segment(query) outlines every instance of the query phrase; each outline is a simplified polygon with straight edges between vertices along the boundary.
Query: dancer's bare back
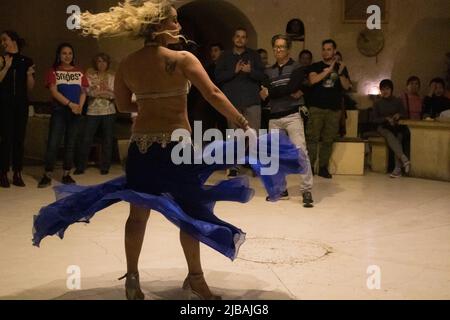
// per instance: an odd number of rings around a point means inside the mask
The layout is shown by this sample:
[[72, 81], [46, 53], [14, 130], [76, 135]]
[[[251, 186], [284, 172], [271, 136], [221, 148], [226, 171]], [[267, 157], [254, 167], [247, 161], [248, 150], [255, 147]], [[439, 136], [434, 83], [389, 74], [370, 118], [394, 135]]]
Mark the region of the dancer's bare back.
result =
[[[180, 62], [184, 55], [182, 52], [178, 52], [162, 47], [152, 47], [148, 46], [130, 55], [121, 62], [116, 76], [115, 91], [119, 111], [128, 112], [139, 112], [133, 130], [137, 133], [153, 133], [170, 132], [178, 128], [182, 128], [190, 130], [187, 114], [187, 96], [183, 94], [170, 97], [159, 98], [149, 97], [145, 98], [145, 95], [156, 94], [171, 93], [186, 90], [188, 81], [179, 66]], [[144, 97], [138, 100], [136, 104], [131, 103], [132, 92], [139, 96], [143, 95]]]
[[[138, 114], [132, 133], [154, 133], [171, 132], [177, 129], [185, 129], [191, 131], [188, 119], [186, 90], [188, 85], [188, 79], [201, 92], [204, 98], [222, 114], [227, 118], [235, 121], [240, 115], [225, 96], [213, 83], [197, 58], [187, 51], [176, 51], [160, 46], [147, 46], [130, 55], [121, 62], [116, 75], [115, 86], [115, 93], [117, 105], [120, 112], [137, 112]], [[135, 103], [131, 103], [132, 93], [143, 97]], [[147, 98], [149, 94], [164, 95], [172, 95], [169, 97]]]

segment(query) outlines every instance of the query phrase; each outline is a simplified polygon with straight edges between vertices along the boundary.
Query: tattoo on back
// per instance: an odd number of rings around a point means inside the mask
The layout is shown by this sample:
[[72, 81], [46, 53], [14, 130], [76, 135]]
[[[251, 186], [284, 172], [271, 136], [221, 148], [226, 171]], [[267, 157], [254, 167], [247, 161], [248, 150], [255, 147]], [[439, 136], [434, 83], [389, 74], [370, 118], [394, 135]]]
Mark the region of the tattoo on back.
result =
[[168, 74], [171, 75], [174, 73], [177, 65], [177, 61], [173, 60], [171, 60], [167, 58], [165, 63], [166, 63], [165, 69]]

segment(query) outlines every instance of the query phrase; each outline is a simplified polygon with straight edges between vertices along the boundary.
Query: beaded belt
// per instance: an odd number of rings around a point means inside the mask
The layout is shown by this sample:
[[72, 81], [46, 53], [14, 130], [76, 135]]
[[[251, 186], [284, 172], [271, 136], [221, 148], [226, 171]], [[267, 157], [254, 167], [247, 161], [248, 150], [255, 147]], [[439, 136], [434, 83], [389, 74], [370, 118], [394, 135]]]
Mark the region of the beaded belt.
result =
[[[168, 144], [177, 141], [172, 141], [172, 133], [155, 133], [147, 134], [133, 133], [130, 139], [130, 143], [136, 143], [140, 152], [143, 154], [147, 153], [148, 149], [155, 143], [160, 144], [162, 148], [166, 148]], [[189, 145], [193, 143], [190, 136], [185, 137], [180, 137], [179, 142], [187, 141]]]

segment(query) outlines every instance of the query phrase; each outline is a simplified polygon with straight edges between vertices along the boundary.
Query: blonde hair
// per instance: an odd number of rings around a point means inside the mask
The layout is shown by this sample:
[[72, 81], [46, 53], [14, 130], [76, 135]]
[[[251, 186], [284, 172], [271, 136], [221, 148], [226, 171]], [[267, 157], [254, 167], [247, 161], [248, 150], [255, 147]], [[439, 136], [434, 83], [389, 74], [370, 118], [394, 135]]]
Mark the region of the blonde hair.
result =
[[80, 14], [80, 23], [83, 35], [97, 38], [104, 37], [109, 37], [128, 36], [136, 38], [144, 38], [147, 40], [154, 40], [157, 35], [162, 34], [168, 34], [174, 37], [169, 31], [156, 32], [155, 27], [162, 22], [170, 17], [174, 1], [170, 0], [125, 0], [124, 2], [110, 8], [108, 12], [93, 14], [88, 11]]

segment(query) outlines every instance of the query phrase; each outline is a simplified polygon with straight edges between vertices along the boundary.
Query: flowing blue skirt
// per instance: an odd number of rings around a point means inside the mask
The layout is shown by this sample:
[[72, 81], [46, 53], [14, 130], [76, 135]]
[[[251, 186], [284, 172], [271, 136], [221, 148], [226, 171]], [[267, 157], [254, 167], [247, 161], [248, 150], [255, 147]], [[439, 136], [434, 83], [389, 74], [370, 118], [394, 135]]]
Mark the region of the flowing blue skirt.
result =
[[[88, 223], [96, 213], [120, 201], [125, 201], [141, 207], [158, 211], [179, 228], [193, 237], [233, 260], [237, 257], [240, 245], [245, 241], [245, 233], [238, 228], [218, 218], [214, 213], [214, 207], [217, 201], [230, 201], [246, 203], [254, 196], [254, 190], [250, 188], [248, 178], [244, 176], [221, 181], [215, 185], [205, 185], [207, 179], [216, 171], [232, 167], [238, 164], [249, 164], [262, 181], [272, 202], [278, 200], [280, 195], [286, 188], [286, 175], [304, 173], [306, 169], [305, 155], [291, 143], [285, 134], [279, 134], [279, 150], [272, 150], [273, 134], [258, 137], [260, 147], [257, 153], [247, 153], [242, 160], [236, 156], [232, 157], [233, 161], [225, 164], [216, 163], [212, 164], [183, 164], [175, 165], [172, 160], [172, 152], [176, 144], [172, 143], [166, 146], [155, 143], [143, 154], [135, 143], [130, 144], [125, 176], [94, 186], [62, 185], [54, 187], [57, 201], [41, 209], [38, 215], [34, 216], [33, 244], [38, 247], [42, 239], [47, 236], [56, 234], [62, 239], [67, 228], [74, 223], [83, 222]], [[235, 141], [216, 141], [207, 146], [209, 150], [222, 150], [223, 159], [231, 159], [226, 155], [235, 145]], [[279, 169], [271, 175], [260, 174], [272, 164], [260, 160], [261, 151], [270, 156], [272, 161], [278, 161]], [[192, 162], [199, 155], [192, 151]], [[204, 154], [199, 156], [204, 160]], [[216, 155], [214, 151], [209, 155]]]

